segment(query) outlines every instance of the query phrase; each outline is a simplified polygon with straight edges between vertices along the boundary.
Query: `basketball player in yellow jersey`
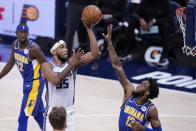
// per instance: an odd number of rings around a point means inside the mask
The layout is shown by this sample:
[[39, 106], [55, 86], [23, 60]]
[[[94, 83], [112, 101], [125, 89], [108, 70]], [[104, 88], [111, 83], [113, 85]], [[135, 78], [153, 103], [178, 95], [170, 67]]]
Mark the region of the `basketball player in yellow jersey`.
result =
[[27, 130], [27, 126], [28, 116], [33, 116], [36, 121], [41, 129], [43, 128], [43, 116], [44, 108], [43, 103], [41, 98], [44, 86], [44, 83], [41, 71], [41, 64], [47, 61], [39, 46], [35, 43], [27, 38], [28, 37], [29, 29], [27, 25], [23, 24], [17, 26], [16, 31], [17, 40], [14, 41], [11, 47], [11, 54], [10, 58], [8, 62], [0, 73], [0, 79], [4, 77], [11, 70], [14, 65], [15, 62], [22, 76], [24, 81], [23, 84], [23, 97], [21, 107], [20, 115], [18, 119], [19, 127], [18, 126], [18, 131], [25, 131]]
[[[128, 80], [124, 71], [121, 63], [113, 47], [111, 39], [112, 29], [112, 25], [111, 25], [107, 27], [108, 35], [102, 34], [108, 44], [109, 54], [111, 60], [112, 66], [113, 67], [120, 82], [124, 90], [124, 96], [121, 108], [119, 119], [119, 131], [162, 131], [161, 124], [160, 120], [159, 120], [157, 108], [155, 106], [149, 99], [153, 99], [157, 97], [159, 93], [159, 89], [155, 81], [151, 78], [147, 80], [142, 82], [142, 83], [137, 85], [136, 89], [135, 89], [133, 84]], [[145, 124], [150, 123], [153, 129], [147, 127]]]

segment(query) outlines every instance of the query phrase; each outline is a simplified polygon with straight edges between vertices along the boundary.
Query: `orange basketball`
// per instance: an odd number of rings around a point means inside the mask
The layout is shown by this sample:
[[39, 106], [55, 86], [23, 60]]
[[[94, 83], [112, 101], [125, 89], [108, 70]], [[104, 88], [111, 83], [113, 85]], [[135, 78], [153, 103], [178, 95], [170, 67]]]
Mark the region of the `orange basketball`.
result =
[[97, 6], [93, 5], [88, 5], [90, 6], [87, 6], [83, 9], [82, 14], [82, 18], [86, 24], [93, 25], [95, 25], [99, 23], [102, 17], [102, 12], [101, 11]]

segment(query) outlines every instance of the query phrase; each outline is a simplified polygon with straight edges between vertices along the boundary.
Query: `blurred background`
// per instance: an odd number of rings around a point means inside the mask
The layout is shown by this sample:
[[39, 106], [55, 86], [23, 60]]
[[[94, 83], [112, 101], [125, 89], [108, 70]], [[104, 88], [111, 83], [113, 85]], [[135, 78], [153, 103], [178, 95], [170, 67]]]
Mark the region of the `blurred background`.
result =
[[[111, 79], [117, 79], [111, 66], [108, 54], [107, 46], [100, 33], [106, 33], [106, 29], [107, 25], [114, 24], [112, 40], [116, 51], [119, 57], [122, 62], [129, 79], [137, 83], [143, 80], [141, 79], [133, 79], [137, 76], [158, 71], [171, 74], [172, 78], [164, 82], [157, 81], [162, 87], [192, 92], [196, 93], [196, 75], [196, 57], [194, 56], [184, 54], [181, 48], [184, 46], [183, 34], [175, 12], [177, 8], [186, 7], [189, 3], [191, 6], [189, 13], [191, 22], [187, 20], [189, 27], [186, 33], [188, 32], [187, 36], [193, 36], [188, 38], [192, 41], [194, 47], [196, 42], [195, 11], [195, 0], [112, 0], [87, 0], [83, 1], [79, 0], [43, 0], [39, 1], [29, 0], [1, 0], [0, 3], [0, 60], [4, 62], [8, 61], [10, 53], [10, 46], [12, 41], [16, 39], [15, 30], [17, 25], [21, 23], [25, 23], [30, 27], [29, 38], [33, 40], [40, 45], [46, 56], [50, 59], [51, 56], [48, 50], [48, 44], [51, 39], [58, 38], [65, 40], [70, 51], [73, 48], [77, 49], [80, 47], [87, 52], [89, 51], [89, 41], [84, 27], [81, 21], [81, 13], [85, 6], [92, 4], [96, 5], [102, 10], [103, 17], [99, 24], [95, 25], [93, 29], [97, 39], [100, 52], [98, 58], [90, 64], [82, 67], [79, 70], [79, 74]], [[149, 28], [145, 28], [144, 24], [142, 20], [149, 25]], [[183, 82], [189, 84], [180, 85]]]

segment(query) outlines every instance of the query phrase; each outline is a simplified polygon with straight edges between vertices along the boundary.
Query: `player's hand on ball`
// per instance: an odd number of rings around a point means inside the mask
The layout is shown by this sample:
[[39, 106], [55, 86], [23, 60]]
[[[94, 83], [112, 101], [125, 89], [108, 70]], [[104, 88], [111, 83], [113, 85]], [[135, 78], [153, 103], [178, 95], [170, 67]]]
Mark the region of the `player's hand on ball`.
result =
[[86, 29], [92, 29], [92, 25], [91, 25], [87, 23], [81, 18], [81, 20]]

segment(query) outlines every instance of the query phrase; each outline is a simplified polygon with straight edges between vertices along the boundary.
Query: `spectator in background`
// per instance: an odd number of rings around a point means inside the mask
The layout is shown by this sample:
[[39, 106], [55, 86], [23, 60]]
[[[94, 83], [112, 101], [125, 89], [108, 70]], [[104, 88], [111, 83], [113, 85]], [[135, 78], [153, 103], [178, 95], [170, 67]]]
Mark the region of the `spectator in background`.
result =
[[69, 2], [69, 4], [67, 10], [66, 27], [66, 31], [65, 38], [67, 45], [68, 51], [71, 52], [72, 52], [73, 40], [73, 38], [75, 31], [78, 31], [79, 46], [86, 52], [87, 52], [87, 34], [86, 30], [82, 23], [81, 19], [82, 11], [86, 5], [95, 4], [95, 0], [68, 0]]
[[[111, 24], [115, 27], [118, 26], [118, 23], [123, 20], [124, 15], [125, 15], [127, 4], [127, 0], [97, 0], [96, 2], [97, 6], [101, 9], [102, 13], [102, 19], [99, 24], [95, 26], [95, 30], [97, 33], [97, 39], [102, 39], [101, 33], [103, 33], [102, 29], [103, 30], [105, 30], [105, 27]], [[101, 56], [103, 57], [107, 57], [108, 56], [107, 45], [105, 42], [100, 46], [99, 44], [99, 48], [101, 52]], [[97, 71], [98, 69], [97, 59], [92, 63], [91, 68], [92, 71]], [[112, 40], [116, 39], [117, 38], [117, 34], [113, 33], [113, 37], [114, 36]], [[98, 30], [101, 29], [101, 31]]]
[[66, 111], [64, 107], [53, 107], [52, 110], [49, 115], [49, 119], [50, 123], [52, 126], [54, 131], [58, 130], [59, 131], [65, 131], [66, 125], [67, 125], [66, 122], [66, 115], [67, 117]]
[[[127, 4], [127, 0], [98, 0], [97, 3], [98, 7], [101, 9], [102, 13], [103, 16], [101, 21], [100, 22], [97, 26], [98, 28], [100, 27], [106, 29], [104, 28], [111, 24], [115, 27], [116, 26], [118, 26], [118, 23], [123, 20], [124, 15], [125, 15]], [[104, 43], [104, 48], [102, 52], [103, 57], [104, 56], [107, 56], [108, 52], [107, 51], [107, 45], [108, 44]], [[114, 32], [114, 37], [112, 38], [116, 38], [116, 37]], [[102, 31], [101, 33], [103, 33]]]
[[135, 28], [140, 28], [144, 30], [149, 31], [152, 26], [154, 25], [158, 25], [159, 31], [160, 36], [161, 34], [163, 45], [163, 51], [160, 60], [158, 64], [161, 65], [168, 63], [168, 61], [167, 59], [169, 50], [172, 44], [172, 37], [170, 37], [170, 34], [174, 34], [174, 21], [172, 15], [172, 8], [169, 2], [169, 0], [142, 0], [138, 7], [134, 9], [131, 13], [131, 17], [124, 39], [124, 43], [126, 43], [125, 50], [126, 55], [128, 55], [133, 47], [134, 45], [130, 43], [136, 43], [134, 31]]
[[178, 3], [182, 6], [184, 7], [188, 4], [186, 3], [190, 0], [171, 0]]

